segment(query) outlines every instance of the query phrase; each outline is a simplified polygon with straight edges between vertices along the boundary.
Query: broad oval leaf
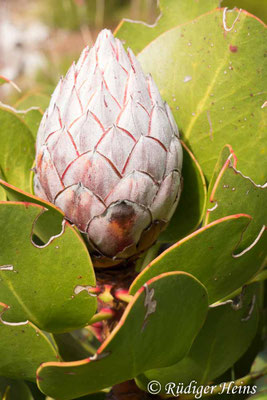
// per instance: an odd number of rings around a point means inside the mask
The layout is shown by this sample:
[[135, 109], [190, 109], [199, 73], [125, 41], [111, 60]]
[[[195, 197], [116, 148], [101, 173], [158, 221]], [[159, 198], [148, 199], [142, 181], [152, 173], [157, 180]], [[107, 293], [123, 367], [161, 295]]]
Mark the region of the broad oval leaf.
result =
[[20, 113], [20, 116], [22, 120], [23, 120], [30, 130], [35, 141], [38, 129], [43, 115], [41, 111], [39, 109], [35, 108], [31, 108], [27, 110], [23, 110], [23, 113]]
[[34, 158], [34, 140], [31, 131], [18, 115], [7, 109], [0, 107], [0, 166], [3, 178], [10, 183], [28, 192], [30, 191], [30, 172]]
[[28, 92], [17, 101], [14, 105], [15, 108], [22, 109], [28, 109], [32, 107], [39, 107], [42, 114], [45, 111], [49, 104], [50, 100], [50, 96], [47, 94], [37, 90], [32, 90]]
[[96, 392], [106, 387], [128, 380], [149, 369], [153, 366], [167, 366], [183, 358], [191, 346], [194, 339], [202, 325], [206, 316], [207, 308], [207, 294], [205, 288], [193, 277], [184, 273], [174, 272], [161, 275], [153, 279], [138, 291], [126, 309], [119, 323], [99, 349], [94, 357], [75, 362], [55, 363], [45, 363], [37, 370], [37, 380], [41, 391], [52, 397], [59, 398], [65, 400]]
[[263, 121], [266, 116], [267, 107], [263, 107], [266, 97], [265, 85], [267, 74], [267, 59], [264, 55], [267, 36], [266, 28], [262, 22], [245, 11], [234, 10], [231, 14], [221, 8], [201, 16], [192, 21], [172, 29], [164, 33], [148, 45], [139, 55], [139, 59], [145, 71], [151, 73], [159, 88], [162, 96], [172, 108], [183, 139], [193, 152], [201, 167], [207, 179], [209, 180], [218, 157], [219, 152], [225, 143], [230, 143], [235, 150], [243, 173], [259, 183], [265, 182], [267, 171], [267, 165], [265, 161], [266, 147], [265, 127]]
[[244, 214], [237, 214], [217, 220], [179, 241], [168, 249], [155, 259], [139, 274], [130, 287], [130, 293], [133, 294], [148, 280], [160, 274], [175, 270], [188, 272], [201, 281], [208, 291], [210, 304], [230, 294], [244, 284], [262, 268], [266, 261], [266, 255], [265, 251], [267, 243], [267, 236], [266, 231], [262, 232], [262, 236], [254, 243], [245, 249], [242, 244], [242, 236], [251, 222], [251, 217]]
[[[259, 316], [256, 301], [257, 285], [254, 284], [246, 289], [239, 308], [233, 304], [218, 304], [215, 308], [210, 308], [205, 322], [194, 342], [187, 356], [179, 362], [169, 367], [156, 370], [147, 371], [144, 375], [138, 378], [138, 382], [145, 391], [148, 382], [154, 379], [160, 382], [163, 390], [169, 382], [183, 383], [184, 387], [194, 380], [197, 386], [204, 385], [218, 377], [222, 374], [236, 362], [248, 348], [257, 331]], [[164, 389], [162, 395], [167, 392]]]
[[139, 52], [147, 45], [161, 34], [173, 27], [191, 20], [202, 14], [211, 10], [219, 6], [219, 0], [190, 1], [186, 0], [159, 0], [160, 14], [155, 23], [156, 24], [150, 25], [138, 21], [122, 20], [115, 32], [117, 37], [123, 41], [126, 41], [127, 45], [135, 52]]
[[61, 235], [54, 236], [46, 245], [38, 245], [33, 242], [32, 233], [35, 220], [44, 212], [44, 208], [38, 205], [29, 203], [1, 202], [0, 207], [1, 244], [0, 263], [0, 301], [11, 306], [5, 313], [5, 321], [10, 322], [18, 322], [29, 320], [41, 329], [53, 332], [63, 332], [84, 326], [89, 322], [96, 309], [96, 299], [90, 292], [90, 288], [95, 285], [95, 278], [93, 269], [87, 249], [79, 234], [67, 222], [63, 222], [63, 227]]
[[57, 352], [47, 337], [34, 325], [28, 321], [18, 324], [8, 324], [5, 320], [5, 316], [8, 311], [8, 306], [0, 302], [0, 375], [10, 378], [35, 381], [36, 370], [42, 362], [49, 361], [57, 361], [59, 357]]
[[14, 201], [38, 204], [43, 207], [46, 211], [39, 217], [34, 226], [34, 235], [35, 233], [42, 242], [47, 243], [51, 237], [61, 232], [62, 226], [62, 220], [64, 217], [64, 213], [53, 204], [40, 198], [36, 196], [26, 192], [0, 179], [0, 185], [1, 189], [4, 189], [6, 193], [9, 200]]
[[22, 118], [30, 129], [35, 141], [37, 133], [44, 111], [49, 106], [50, 96], [44, 93], [36, 91], [31, 91], [27, 93], [16, 102], [14, 106], [20, 113], [21, 118]]
[[238, 163], [234, 151], [230, 146], [226, 146], [223, 150], [214, 171], [213, 177], [210, 183], [209, 192], [209, 202], [206, 214], [205, 224], [230, 214], [245, 213], [252, 216], [252, 220], [242, 239], [243, 242], [252, 243], [262, 229], [267, 225], [267, 221], [265, 209], [267, 202], [267, 183], [264, 185], [257, 184], [248, 177], [243, 174], [237, 167]]

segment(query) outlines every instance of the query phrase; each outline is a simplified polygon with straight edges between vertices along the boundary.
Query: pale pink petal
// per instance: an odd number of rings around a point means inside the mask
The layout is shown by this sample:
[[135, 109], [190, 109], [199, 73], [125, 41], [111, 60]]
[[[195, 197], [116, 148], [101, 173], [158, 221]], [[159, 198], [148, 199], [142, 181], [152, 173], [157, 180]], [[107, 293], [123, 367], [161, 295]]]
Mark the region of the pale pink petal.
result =
[[153, 109], [151, 114], [150, 129], [149, 136], [153, 137], [157, 139], [168, 149], [171, 141], [174, 135], [171, 127], [169, 123], [168, 117], [165, 111], [165, 109], [163, 109], [157, 105], [155, 105]]
[[133, 171], [137, 170], [146, 172], [157, 181], [160, 181], [162, 178], [165, 170], [166, 156], [167, 156], [166, 151], [157, 141], [149, 137], [144, 137], [142, 136], [137, 143], [132, 152], [128, 160], [123, 171], [124, 176]]
[[61, 93], [65, 94], [61, 96], [60, 96], [56, 104], [61, 108], [64, 107], [64, 106], [72, 92], [74, 85], [75, 87], [76, 74], [77, 74], [76, 70], [75, 63], [73, 62], [66, 75], [62, 82], [61, 89]]
[[118, 56], [118, 60], [121, 66], [127, 71], [129, 71], [131, 67], [131, 64], [127, 54], [120, 40], [116, 38], [115, 39], [116, 47]]
[[155, 196], [158, 190], [158, 186], [148, 174], [139, 171], [135, 171], [122, 178], [109, 195], [105, 201], [106, 205], [112, 204], [110, 203], [124, 199], [149, 207]]
[[57, 131], [61, 129], [62, 125], [61, 124], [61, 120], [59, 110], [57, 106], [55, 105], [52, 112], [50, 116], [48, 116], [47, 112], [45, 113], [43, 117], [38, 131], [37, 138], [37, 152], [42, 144], [43, 145], [50, 134]]
[[115, 122], [118, 116], [120, 111], [120, 107], [104, 87], [103, 89], [97, 91], [93, 97], [89, 105], [89, 109], [97, 118], [101, 123], [105, 130], [112, 126]]
[[51, 97], [51, 98], [48, 110], [48, 114], [49, 116], [52, 112], [56, 103], [59, 101], [59, 96], [61, 95], [62, 91], [63, 82], [63, 78], [61, 77]]
[[61, 209], [65, 213], [66, 217], [82, 231], [85, 232], [89, 222], [93, 217], [98, 215], [102, 213], [106, 208], [102, 201], [89, 190], [82, 185], [83, 184], [78, 183], [69, 187], [65, 189], [56, 197], [55, 201], [55, 205]]
[[47, 143], [47, 147], [50, 154], [53, 162], [60, 176], [62, 175], [64, 171], [67, 167], [69, 163], [78, 156], [77, 151], [73, 142], [70, 135], [68, 134], [67, 130], [63, 128], [59, 131], [56, 132], [48, 138]]
[[151, 109], [152, 105], [151, 98], [150, 100], [148, 89], [144, 75], [136, 72], [131, 68], [129, 75], [127, 86], [126, 101], [127, 101], [132, 97], [135, 101], [136, 102], [140, 103], [147, 111], [149, 113]]
[[46, 137], [48, 136], [48, 132], [47, 131], [46, 126], [48, 122], [48, 109], [47, 109], [44, 114], [40, 123], [37, 135], [36, 144], [36, 153], [38, 153], [40, 148], [45, 142]]
[[166, 102], [165, 104], [165, 108], [167, 112], [168, 117], [174, 133], [177, 137], [179, 137], [179, 133], [177, 125], [171, 110], [168, 104]]
[[105, 70], [104, 74], [104, 78], [107, 84], [109, 92], [110, 92], [112, 96], [116, 98], [116, 99], [119, 103], [121, 106], [123, 104], [125, 88], [127, 80], [127, 74], [117, 61], [116, 60], [110, 60]]
[[149, 124], [149, 116], [142, 106], [134, 101], [131, 97], [127, 103], [125, 107], [121, 113], [117, 121], [117, 125], [122, 128], [130, 132], [135, 138], [137, 141], [141, 135], [145, 135], [148, 134]]
[[78, 118], [82, 115], [83, 111], [82, 105], [79, 98], [77, 91], [75, 87], [73, 87], [72, 93], [62, 109], [60, 109], [60, 113], [62, 121], [62, 126], [64, 126], [68, 129], [69, 126]]
[[68, 132], [70, 132], [73, 138], [76, 145], [77, 147], [77, 141], [80, 134], [81, 128], [85, 122], [87, 118], [87, 113], [84, 113], [74, 121], [68, 128]]
[[82, 51], [78, 60], [76, 63], [76, 67], [77, 75], [81, 75], [82, 71], [82, 69], [87, 63], [90, 51], [90, 47], [88, 46], [86, 46]]
[[35, 195], [47, 201], [49, 201], [49, 200], [42, 186], [41, 185], [40, 181], [37, 175], [35, 175], [34, 178], [34, 191]]
[[103, 76], [98, 67], [91, 74], [87, 76], [87, 78], [82, 84], [79, 88], [78, 93], [81, 103], [85, 112], [89, 109], [90, 100], [91, 101], [95, 93], [100, 90], [104, 83]]
[[115, 126], [113, 126], [104, 136], [97, 146], [97, 151], [104, 155], [106, 157], [115, 165], [120, 173], [132, 149], [135, 144], [135, 139], [121, 129]]
[[163, 108], [164, 108], [164, 104], [158, 89], [151, 75], [149, 74], [146, 78], [148, 84], [149, 92], [153, 105], [157, 105]]
[[52, 160], [48, 151], [47, 147], [45, 145], [41, 147], [40, 151], [37, 156], [36, 161], [37, 178], [38, 178], [41, 185], [49, 201], [53, 202], [55, 197], [59, 191], [61, 191], [64, 187], [59, 177], [59, 175]]
[[151, 206], [151, 210], [153, 218], [153, 220], [160, 220], [169, 221], [174, 211], [173, 206], [177, 199], [179, 187], [181, 187], [181, 175], [176, 171], [171, 172], [162, 182], [160, 186], [159, 190]]
[[174, 136], [171, 142], [167, 157], [165, 176], [175, 169], [180, 171], [181, 173], [182, 168], [183, 156], [183, 152], [181, 144], [179, 140], [176, 136]]
[[[104, 134], [104, 130], [100, 124], [90, 112], [88, 112], [85, 117], [82, 118], [80, 122], [78, 120], [74, 135], [74, 139], [78, 149], [79, 153], [84, 153], [94, 149], [96, 145]], [[75, 129], [75, 124], [74, 127]]]
[[99, 196], [103, 200], [119, 181], [120, 176], [113, 165], [106, 159], [101, 155], [96, 152], [89, 152], [82, 155], [73, 162], [66, 171], [63, 176], [62, 179], [65, 186], [69, 186], [74, 184], [81, 183], [95, 194]]
[[105, 29], [100, 32], [96, 41], [95, 46], [97, 54], [97, 59], [98, 65], [102, 72], [105, 70], [108, 60], [112, 59], [116, 59], [116, 55], [115, 51], [116, 47], [115, 39], [110, 31]]

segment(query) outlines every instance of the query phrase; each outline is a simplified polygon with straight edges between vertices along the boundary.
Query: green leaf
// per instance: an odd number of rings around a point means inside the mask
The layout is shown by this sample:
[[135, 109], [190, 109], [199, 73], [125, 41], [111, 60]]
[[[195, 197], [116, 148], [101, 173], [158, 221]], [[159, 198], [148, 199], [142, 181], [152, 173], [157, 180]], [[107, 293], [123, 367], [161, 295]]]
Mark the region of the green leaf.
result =
[[235, 154], [233, 150], [230, 146], [226, 146], [223, 151], [215, 168], [214, 174], [209, 189], [209, 203], [207, 207], [205, 223], [209, 223], [215, 220], [231, 214], [244, 213], [252, 216], [252, 220], [242, 239], [243, 243], [252, 243], [259, 233], [267, 224], [265, 209], [267, 202], [267, 183], [262, 186], [255, 183], [250, 178], [245, 176], [237, 168], [237, 162]]
[[[19, 110], [21, 118], [25, 121], [26, 125], [30, 128], [35, 141], [37, 133], [43, 114], [44, 110], [46, 109], [48, 105], [50, 100], [49, 96], [43, 93], [36, 91], [30, 91], [15, 103], [14, 107]], [[25, 110], [24, 114], [22, 111]]]
[[33, 396], [32, 396], [31, 392], [25, 382], [20, 380], [14, 380], [9, 378], [1, 377], [0, 375], [0, 399], [3, 400], [34, 400]]
[[0, 185], [5, 191], [7, 195], [9, 200], [21, 202], [32, 203], [40, 205], [47, 210], [39, 217], [34, 226], [34, 235], [35, 233], [42, 242], [47, 243], [51, 237], [61, 232], [62, 226], [62, 221], [64, 214], [61, 210], [56, 207], [51, 203], [40, 198], [15, 187], [0, 179]]
[[49, 104], [50, 100], [50, 96], [37, 90], [32, 90], [27, 93], [22, 97], [15, 103], [14, 107], [20, 109], [27, 109], [33, 107], [40, 107], [41, 114], [45, 111]]
[[251, 368], [251, 373], [253, 374], [257, 374], [267, 368], [267, 345], [266, 347], [263, 351], [259, 353], [255, 359]]
[[9, 307], [2, 303], [0, 303], [0, 355], [0, 375], [10, 378], [31, 380], [34, 381], [36, 377], [36, 370], [42, 362], [49, 361], [58, 361], [58, 355], [56, 350], [46, 336], [34, 325], [31, 322], [27, 321], [17, 324], [8, 324], [5, 319], [8, 312]]
[[201, 281], [208, 291], [210, 304], [230, 294], [241, 286], [251, 278], [264, 264], [266, 257], [266, 250], [267, 236], [265, 232], [255, 245], [242, 254], [240, 249], [242, 234], [245, 232], [251, 221], [251, 217], [240, 214], [226, 217], [216, 221], [202, 228], [173, 245], [154, 260], [140, 273], [132, 284], [129, 292], [133, 294], [148, 280], [160, 274], [172, 271], [184, 271], [191, 274]]
[[93, 269], [87, 249], [79, 234], [67, 222], [63, 223], [62, 233], [53, 237], [46, 245], [40, 246], [33, 242], [32, 233], [34, 222], [45, 209], [41, 206], [28, 203], [6, 202], [8, 203], [0, 203], [0, 224], [1, 228], [0, 237], [1, 246], [0, 261], [0, 301], [9, 305], [10, 309], [5, 312], [5, 321], [10, 322], [18, 322], [29, 320], [41, 329], [53, 332], [63, 332], [84, 326], [89, 322], [96, 309], [96, 298], [90, 294], [90, 287], [95, 286], [95, 278]]
[[40, 391], [37, 386], [36, 381], [35, 382], [27, 381], [27, 384], [30, 389], [33, 396], [34, 400], [45, 400], [45, 395], [42, 393]]
[[167, 366], [183, 358], [187, 353], [205, 318], [207, 310], [207, 294], [205, 288], [194, 278], [187, 274], [175, 272], [161, 275], [148, 282], [147, 286], [141, 288], [127, 307], [119, 323], [99, 349], [96, 356], [81, 361], [66, 363], [45, 363], [38, 369], [37, 374], [39, 378], [38, 383], [40, 389], [49, 396], [65, 400], [96, 392], [106, 387], [128, 380], [153, 367]]
[[[193, 381], [197, 381], [197, 386], [204, 385], [218, 377], [234, 364], [248, 348], [257, 331], [258, 321], [258, 311], [256, 303], [256, 297], [257, 285], [250, 285], [246, 290], [239, 309], [234, 309], [234, 304], [221, 304], [209, 310], [207, 318], [204, 325], [195, 340], [187, 356], [179, 362], [169, 367], [148, 371], [138, 379], [139, 385], [145, 390], [149, 381], [156, 380], [160, 382], [163, 389], [167, 383], [172, 382], [182, 382], [185, 386], [189, 384]], [[162, 393], [166, 393], [164, 389]]]
[[[6, 192], [2, 186], [1, 185], [0, 183], [0, 201], [6, 201], [7, 199]], [[0, 181], [2, 180], [1, 178], [3, 178], [3, 173], [2, 175], [1, 166], [0, 168]]]
[[36, 138], [38, 129], [43, 115], [41, 111], [37, 109], [32, 108], [32, 109], [25, 110], [25, 113], [21, 113], [20, 116], [22, 120], [23, 120], [30, 130], [35, 141]]
[[264, 22], [267, 23], [267, 11], [266, 4], [264, 1], [260, 0], [223, 0], [221, 4], [221, 6], [225, 7], [226, 6], [232, 9], [236, 7], [244, 9], [258, 17]]
[[171, 106], [183, 139], [193, 152], [208, 180], [211, 176], [220, 151], [226, 143], [230, 143], [235, 150], [242, 172], [261, 184], [265, 181], [267, 172], [267, 163], [265, 162], [266, 144], [264, 120], [266, 113], [267, 107], [262, 107], [266, 99], [266, 91], [264, 85], [267, 78], [267, 59], [264, 55], [267, 33], [264, 25], [257, 19], [244, 11], [235, 11], [226, 14], [224, 10], [219, 9], [199, 17], [193, 21], [172, 29], [160, 36], [152, 42], [140, 53], [138, 58], [146, 72], [150, 72], [158, 85], [162, 96]]
[[30, 170], [33, 163], [35, 150], [34, 149], [34, 140], [31, 131], [18, 115], [7, 109], [0, 107], [0, 166], [4, 179], [13, 185], [17, 186], [26, 191], [30, 192]]
[[159, 240], [165, 242], [177, 241], [179, 239], [187, 235], [196, 229], [199, 225], [203, 218], [207, 197], [207, 189], [204, 175], [197, 161], [192, 153], [182, 141], [183, 149], [183, 167], [182, 171], [183, 181], [183, 188], [180, 200], [177, 208], [166, 230], [160, 235]]
[[54, 334], [53, 336], [59, 350], [61, 357], [64, 361], [73, 361], [80, 360], [89, 356], [93, 354], [92, 352], [89, 352], [87, 348], [83, 345], [82, 341], [77, 339], [77, 336], [76, 338], [70, 333], [63, 333], [61, 334]]
[[116, 36], [121, 40], [126, 41], [127, 44], [135, 53], [140, 51], [153, 40], [157, 38], [162, 33], [176, 26], [192, 20], [198, 16], [219, 6], [219, 0], [202, 0], [200, 1], [196, 0], [192, 1], [184, 0], [161, 0], [159, 3], [161, 12], [159, 18], [154, 25], [150, 26], [142, 22], [127, 20], [122, 20], [116, 30]]

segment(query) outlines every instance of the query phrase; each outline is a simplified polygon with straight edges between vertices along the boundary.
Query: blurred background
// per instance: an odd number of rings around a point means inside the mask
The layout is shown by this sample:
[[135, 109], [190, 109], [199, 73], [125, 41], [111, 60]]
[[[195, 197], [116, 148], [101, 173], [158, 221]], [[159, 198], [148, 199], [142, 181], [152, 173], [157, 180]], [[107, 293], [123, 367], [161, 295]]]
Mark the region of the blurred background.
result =
[[[157, 0], [0, 0], [0, 74], [16, 82], [24, 93], [30, 90], [34, 94], [43, 93], [50, 96], [61, 74], [65, 74], [72, 61], [77, 59], [84, 46], [93, 43], [99, 31], [104, 27], [114, 30], [122, 18], [126, 18], [145, 21], [151, 25], [160, 13]], [[227, 6], [231, 9], [235, 6], [248, 10], [266, 22], [267, 18], [267, 0], [222, 0], [221, 7]], [[9, 85], [5, 85], [0, 88], [0, 96], [2, 101], [8, 101], [13, 104], [20, 95], [10, 89]], [[186, 0], [189, 1], [206, 1], [204, 0]]]

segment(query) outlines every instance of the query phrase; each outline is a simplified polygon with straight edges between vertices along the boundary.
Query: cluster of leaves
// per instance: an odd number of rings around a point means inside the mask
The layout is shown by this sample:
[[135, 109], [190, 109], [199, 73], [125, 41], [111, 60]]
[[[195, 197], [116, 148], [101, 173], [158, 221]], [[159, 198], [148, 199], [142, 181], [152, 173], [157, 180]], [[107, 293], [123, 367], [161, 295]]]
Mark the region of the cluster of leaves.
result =
[[[230, 379], [227, 371], [242, 357], [246, 362], [244, 382], [251, 382], [258, 378], [258, 392], [254, 399], [261, 400], [266, 396], [266, 383], [259, 378], [266, 373], [266, 354], [260, 354], [250, 369], [251, 361], [256, 355], [263, 338], [264, 326], [264, 279], [266, 275], [266, 242], [264, 206], [266, 202], [266, 140], [264, 136], [265, 93], [262, 87], [266, 79], [266, 62], [264, 58], [265, 28], [262, 22], [245, 11], [218, 9], [216, 0], [194, 1], [161, 0], [162, 16], [155, 27], [123, 21], [116, 34], [135, 51], [145, 71], [152, 73], [163, 97], [171, 106], [180, 130], [184, 148], [184, 188], [180, 203], [168, 228], [159, 239], [161, 244], [172, 242], [172, 246], [153, 260], [153, 248], [143, 261], [142, 270], [129, 289], [129, 303], [117, 326], [96, 351], [89, 336], [88, 326], [96, 321], [97, 298], [94, 290], [96, 279], [88, 251], [77, 229], [65, 221], [61, 212], [52, 205], [35, 197], [32, 191], [32, 172], [35, 137], [42, 113], [49, 99], [40, 94], [28, 94], [12, 107], [0, 105], [0, 175], [1, 179], [0, 206], [1, 245], [0, 260], [0, 371], [0, 392], [5, 400], [15, 400], [19, 390], [21, 400], [31, 399], [35, 396], [23, 381], [37, 382], [40, 390], [48, 396], [58, 399], [73, 399], [84, 395], [86, 399], [106, 396], [101, 391], [118, 383], [134, 378], [139, 386], [146, 391], [148, 381], [156, 379], [163, 385], [170, 381], [187, 383], [194, 379], [200, 384]], [[32, 104], [42, 106], [24, 111]], [[238, 301], [228, 301], [238, 295]], [[241, 376], [236, 365], [237, 378]]]

